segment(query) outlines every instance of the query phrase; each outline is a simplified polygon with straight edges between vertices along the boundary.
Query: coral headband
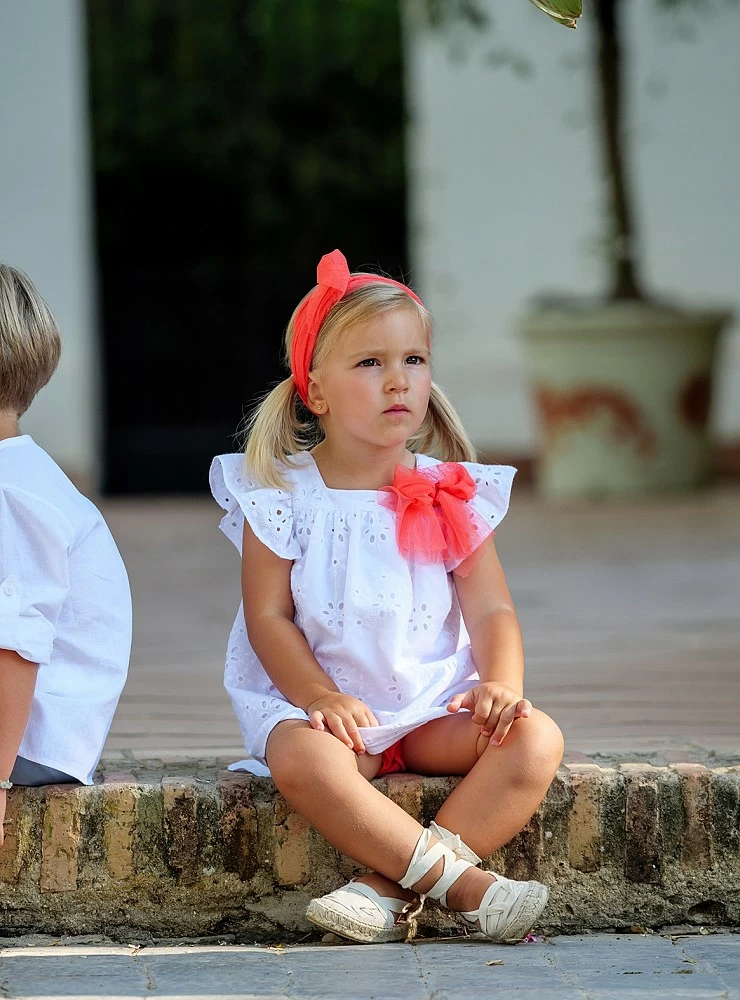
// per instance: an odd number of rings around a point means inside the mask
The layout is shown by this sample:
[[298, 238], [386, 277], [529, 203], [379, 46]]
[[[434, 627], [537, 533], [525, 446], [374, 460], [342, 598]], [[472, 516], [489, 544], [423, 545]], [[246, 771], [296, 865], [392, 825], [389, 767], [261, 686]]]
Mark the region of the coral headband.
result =
[[321, 258], [317, 268], [317, 286], [303, 301], [296, 312], [290, 360], [291, 369], [297, 392], [304, 403], [308, 406], [308, 376], [319, 331], [331, 308], [346, 295], [365, 285], [379, 283], [392, 285], [401, 289], [422, 306], [421, 301], [415, 293], [405, 285], [392, 279], [372, 274], [350, 274], [345, 256], [336, 249]]

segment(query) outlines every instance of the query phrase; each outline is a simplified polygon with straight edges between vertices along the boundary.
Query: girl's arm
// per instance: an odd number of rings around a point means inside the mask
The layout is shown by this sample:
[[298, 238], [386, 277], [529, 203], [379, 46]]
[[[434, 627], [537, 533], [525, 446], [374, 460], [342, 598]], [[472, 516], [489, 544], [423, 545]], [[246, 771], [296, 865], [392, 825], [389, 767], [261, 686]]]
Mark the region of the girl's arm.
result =
[[356, 727], [378, 725], [374, 715], [364, 703], [340, 691], [315, 658], [303, 634], [294, 623], [294, 607], [290, 585], [291, 561], [281, 558], [259, 540], [245, 520], [242, 550], [242, 589], [244, 612], [249, 642], [271, 680], [287, 700], [307, 712], [313, 729], [324, 729], [326, 724], [332, 733], [349, 747], [361, 753], [365, 748]]
[[[14, 651], [3, 649], [0, 652], [0, 779], [8, 780], [15, 763], [19, 746], [27, 724], [33, 698], [38, 669], [37, 665], [25, 660]], [[5, 814], [6, 794], [5, 789], [0, 789], [0, 846], [4, 842], [2, 822]]]
[[522, 636], [515, 608], [495, 546], [492, 535], [482, 544], [482, 552], [476, 556], [471, 572], [466, 576], [455, 576], [455, 585], [462, 614], [470, 638], [475, 665], [482, 681], [496, 681], [522, 694], [524, 673], [524, 658]]
[[470, 638], [473, 658], [481, 683], [466, 694], [454, 697], [448, 707], [453, 712], [465, 707], [473, 711], [473, 722], [481, 726], [483, 735], [492, 736], [493, 743], [500, 744], [515, 719], [531, 714], [532, 704], [523, 697], [524, 658], [521, 629], [492, 536], [484, 542], [468, 576], [455, 576], [455, 584], [463, 618]]

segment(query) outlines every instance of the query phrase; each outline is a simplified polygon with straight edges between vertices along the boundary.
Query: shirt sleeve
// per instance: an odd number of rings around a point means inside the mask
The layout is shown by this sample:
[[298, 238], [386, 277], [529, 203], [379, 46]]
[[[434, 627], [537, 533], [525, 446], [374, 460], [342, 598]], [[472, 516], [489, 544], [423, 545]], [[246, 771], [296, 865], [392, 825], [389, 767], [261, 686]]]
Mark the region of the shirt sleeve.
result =
[[219, 526], [241, 553], [244, 521], [245, 517], [258, 539], [282, 559], [295, 560], [301, 556], [301, 550], [294, 533], [292, 497], [289, 491], [262, 486], [253, 480], [244, 465], [244, 457], [241, 453], [217, 456], [212, 462], [209, 480], [213, 497], [226, 512]]
[[463, 463], [476, 483], [476, 494], [470, 503], [481, 517], [493, 531], [503, 519], [508, 510], [513, 482], [517, 470], [510, 466], [484, 465], [473, 463]]
[[477, 494], [468, 502], [473, 513], [474, 530], [477, 534], [476, 548], [468, 558], [461, 560], [445, 560], [446, 572], [458, 572], [466, 576], [471, 566], [470, 558], [475, 559], [475, 553], [486, 539], [495, 533], [496, 528], [507, 512], [513, 480], [517, 470], [509, 466], [493, 466], [467, 462], [462, 464], [474, 480]]
[[46, 666], [50, 662], [59, 615], [69, 592], [69, 552], [72, 542], [72, 528], [60, 512], [39, 498], [11, 487], [0, 487], [0, 648], [12, 650], [31, 662]]

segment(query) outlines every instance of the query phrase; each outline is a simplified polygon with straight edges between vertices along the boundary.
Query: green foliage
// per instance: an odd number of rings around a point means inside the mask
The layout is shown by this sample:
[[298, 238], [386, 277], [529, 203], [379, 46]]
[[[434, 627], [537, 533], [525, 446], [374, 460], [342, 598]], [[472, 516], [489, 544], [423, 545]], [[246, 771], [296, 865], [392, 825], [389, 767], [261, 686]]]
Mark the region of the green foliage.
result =
[[422, 0], [424, 12], [429, 25], [434, 28], [440, 28], [456, 23], [465, 23], [475, 28], [485, 28], [490, 26], [491, 18], [480, 6], [477, 0]]
[[230, 438], [248, 404], [282, 374], [281, 335], [295, 305], [312, 284], [319, 255], [339, 246], [355, 269], [382, 266], [399, 276], [405, 265], [405, 129], [399, 0], [86, 0], [98, 259], [106, 386], [106, 488], [110, 490], [202, 489], [210, 455], [234, 446]]
[[529, 1], [558, 23], [569, 28], [576, 28], [577, 24], [577, 19], [582, 15], [582, 4], [581, 0], [531, 0]]
[[[446, 27], [458, 23], [464, 23], [474, 28], [481, 29], [491, 26], [492, 20], [487, 11], [483, 9], [479, 0], [421, 0], [428, 24], [434, 28]], [[582, 0], [529, 0], [537, 7], [558, 23], [575, 29], [577, 20], [582, 14]]]
[[295, 198], [330, 212], [333, 191], [343, 200], [366, 195], [369, 176], [377, 196], [404, 188], [403, 129], [398, 113], [399, 45], [397, 0], [297, 0], [178, 0], [177, 4], [152, 0], [130, 0], [126, 3], [90, 0], [88, 7], [91, 59], [94, 157], [98, 179], [128, 175], [132, 180], [150, 168], [166, 175], [168, 169], [218, 177], [248, 192], [246, 209], [252, 229], [291, 227]]

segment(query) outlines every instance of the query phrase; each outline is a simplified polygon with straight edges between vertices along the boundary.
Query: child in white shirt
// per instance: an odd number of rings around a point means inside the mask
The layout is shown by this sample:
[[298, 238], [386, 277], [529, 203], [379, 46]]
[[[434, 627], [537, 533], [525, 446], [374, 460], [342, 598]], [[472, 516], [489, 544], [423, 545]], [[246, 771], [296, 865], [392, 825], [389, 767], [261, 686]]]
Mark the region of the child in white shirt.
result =
[[[316, 287], [300, 302], [285, 332], [291, 375], [268, 394], [251, 420], [246, 455], [217, 456], [211, 468], [211, 491], [226, 512], [221, 527], [242, 553], [242, 605], [229, 639], [225, 679], [252, 760], [248, 769], [270, 774], [281, 792], [336, 848], [374, 871], [310, 903], [306, 917], [318, 926], [362, 943], [394, 941], [413, 933], [416, 898], [431, 895], [497, 942], [521, 939], [542, 912], [549, 894], [539, 882], [519, 882], [476, 868], [478, 862], [511, 839], [527, 822], [547, 791], [562, 756], [562, 737], [555, 723], [523, 697], [523, 654], [518, 622], [493, 542], [493, 530], [506, 513], [514, 469], [481, 465], [450, 402], [430, 378], [430, 316], [409, 287], [374, 274], [350, 274], [342, 253], [334, 251], [319, 262]], [[400, 770], [464, 776], [426, 830], [367, 780]]]
[[60, 352], [60, 335], [54, 318], [26, 274], [0, 263], [0, 845], [8, 787], [66, 782], [91, 783], [127, 673], [131, 639], [131, 601], [126, 571], [109, 530], [95, 506], [80, 494], [51, 458], [28, 435], [20, 434], [19, 419], [56, 369]]

